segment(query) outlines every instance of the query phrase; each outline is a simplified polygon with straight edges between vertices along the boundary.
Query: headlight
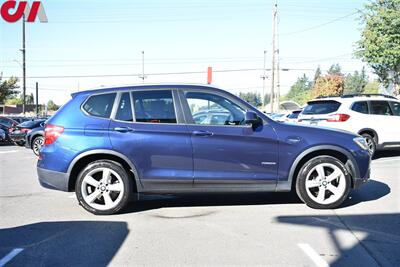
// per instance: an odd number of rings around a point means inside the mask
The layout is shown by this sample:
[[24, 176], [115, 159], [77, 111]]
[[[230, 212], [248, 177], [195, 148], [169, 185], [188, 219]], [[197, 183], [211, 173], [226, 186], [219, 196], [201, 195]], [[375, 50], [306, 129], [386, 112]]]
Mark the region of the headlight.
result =
[[356, 144], [360, 147], [365, 150], [368, 150], [368, 145], [365, 139], [366, 138], [364, 138], [360, 136], [361, 137], [357, 137], [353, 139]]

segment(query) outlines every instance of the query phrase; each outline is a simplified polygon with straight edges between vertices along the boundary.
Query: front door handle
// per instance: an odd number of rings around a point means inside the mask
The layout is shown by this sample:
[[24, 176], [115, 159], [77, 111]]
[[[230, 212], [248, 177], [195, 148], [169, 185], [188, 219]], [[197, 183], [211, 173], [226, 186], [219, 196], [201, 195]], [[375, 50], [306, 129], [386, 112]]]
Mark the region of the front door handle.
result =
[[205, 137], [209, 136], [213, 136], [213, 133], [208, 131], [193, 131], [192, 134], [196, 136], [201, 136]]
[[134, 132], [134, 129], [133, 129], [129, 127], [115, 127], [114, 129], [115, 131], [123, 133]]

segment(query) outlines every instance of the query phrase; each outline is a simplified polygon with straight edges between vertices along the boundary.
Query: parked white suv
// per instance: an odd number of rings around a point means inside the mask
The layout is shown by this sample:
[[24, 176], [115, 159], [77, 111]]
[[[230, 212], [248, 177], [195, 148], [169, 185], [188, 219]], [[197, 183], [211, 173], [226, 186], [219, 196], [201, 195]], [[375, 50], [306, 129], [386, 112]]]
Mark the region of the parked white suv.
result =
[[340, 97], [334, 97], [320, 98], [310, 101], [299, 116], [298, 121], [303, 124], [343, 129], [352, 132], [362, 135], [367, 141], [371, 155], [377, 150], [391, 149], [395, 148], [400, 149], [400, 101], [394, 97], [391, 96], [372, 94], [367, 95], [347, 95]]

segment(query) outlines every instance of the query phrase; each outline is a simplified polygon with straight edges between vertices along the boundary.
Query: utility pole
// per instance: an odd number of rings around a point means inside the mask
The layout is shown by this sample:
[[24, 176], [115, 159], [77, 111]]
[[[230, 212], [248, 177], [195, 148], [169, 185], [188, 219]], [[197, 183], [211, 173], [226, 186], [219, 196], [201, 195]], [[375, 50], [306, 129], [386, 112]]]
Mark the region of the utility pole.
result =
[[277, 15], [277, 0], [275, 0], [274, 8], [273, 12], [273, 16], [272, 43], [272, 55], [271, 82], [271, 99], [270, 103], [271, 107], [271, 113], [275, 112], [274, 111], [275, 93], [275, 78], [276, 52], [276, 35]]
[[[263, 81], [262, 90], [262, 109], [266, 108], [265, 107], [265, 83], [267, 78], [266, 71], [266, 55], [267, 51], [265, 49], [264, 51], [264, 58], [263, 75], [262, 73], [261, 77]], [[262, 111], [264, 111], [263, 109]]]
[[39, 117], [39, 104], [38, 95], [39, 97], [38, 88], [38, 82], [36, 82], [36, 116]]
[[22, 47], [21, 51], [23, 56], [23, 113], [25, 116], [26, 110], [26, 57], [25, 38], [25, 14], [23, 14], [22, 23], [23, 38], [22, 39]]
[[144, 51], [142, 51], [142, 75], [139, 75], [139, 78], [142, 79], [143, 84], [144, 82], [144, 81], [147, 77], [145, 74], [144, 58]]

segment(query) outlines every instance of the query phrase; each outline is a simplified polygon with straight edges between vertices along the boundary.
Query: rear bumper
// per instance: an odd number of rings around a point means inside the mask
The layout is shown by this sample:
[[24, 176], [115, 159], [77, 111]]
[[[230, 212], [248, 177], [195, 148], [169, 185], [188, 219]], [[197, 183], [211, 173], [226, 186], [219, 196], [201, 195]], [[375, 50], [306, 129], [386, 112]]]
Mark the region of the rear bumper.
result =
[[42, 186], [49, 189], [52, 189], [69, 192], [68, 191], [69, 177], [67, 173], [58, 172], [45, 169], [37, 167], [37, 172], [39, 181], [41, 185]]

